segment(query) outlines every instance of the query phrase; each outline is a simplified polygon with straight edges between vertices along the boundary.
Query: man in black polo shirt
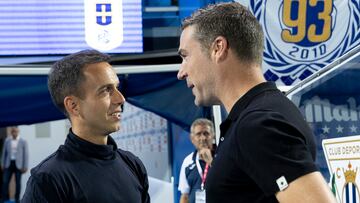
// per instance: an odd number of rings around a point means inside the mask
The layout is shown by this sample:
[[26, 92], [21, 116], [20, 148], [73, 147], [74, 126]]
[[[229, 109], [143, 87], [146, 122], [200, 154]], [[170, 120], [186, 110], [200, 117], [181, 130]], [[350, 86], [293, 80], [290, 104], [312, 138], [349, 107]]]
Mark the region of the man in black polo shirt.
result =
[[178, 79], [186, 79], [187, 84], [195, 96], [195, 104], [208, 106], [215, 104], [222, 104], [229, 113], [228, 117], [221, 125], [221, 133], [220, 142], [206, 180], [206, 202], [210, 203], [227, 202], [244, 202], [248, 203], [259, 202], [336, 202], [315, 164], [315, 144], [311, 130], [296, 107], [276, 88], [275, 84], [265, 81], [261, 69], [263, 45], [263, 31], [257, 20], [245, 7], [238, 3], [222, 3], [198, 10], [183, 22], [180, 42], [179, 53], [183, 60], [178, 75]]

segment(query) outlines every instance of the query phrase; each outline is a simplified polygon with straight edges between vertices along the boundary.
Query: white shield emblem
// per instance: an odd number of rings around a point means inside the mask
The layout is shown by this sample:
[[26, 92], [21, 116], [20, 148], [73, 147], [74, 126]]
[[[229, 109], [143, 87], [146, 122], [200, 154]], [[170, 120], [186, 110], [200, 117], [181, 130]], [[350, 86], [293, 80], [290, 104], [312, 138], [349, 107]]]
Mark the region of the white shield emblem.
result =
[[359, 188], [360, 180], [358, 174], [357, 174], [360, 168], [360, 136], [359, 135], [355, 136], [351, 136], [329, 139], [324, 139], [322, 143], [330, 174], [333, 174], [330, 182], [332, 190], [337, 199], [341, 203], [354, 203], [359, 202], [360, 198]]
[[88, 45], [93, 48], [99, 50], [104, 51], [108, 51], [117, 47], [121, 45], [123, 41], [123, 21], [122, 0], [84, 0], [85, 31], [85, 39]]

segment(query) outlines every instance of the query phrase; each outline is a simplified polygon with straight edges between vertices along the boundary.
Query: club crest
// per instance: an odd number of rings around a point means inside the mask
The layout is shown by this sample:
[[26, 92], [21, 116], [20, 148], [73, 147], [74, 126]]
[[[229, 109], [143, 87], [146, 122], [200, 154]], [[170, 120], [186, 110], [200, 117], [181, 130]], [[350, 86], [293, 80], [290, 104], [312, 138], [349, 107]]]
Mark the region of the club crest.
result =
[[249, 8], [261, 23], [264, 31], [265, 42], [263, 60], [264, 74], [267, 80], [287, 85], [292, 85], [302, 80], [331, 62], [351, 49], [360, 44], [360, 4], [359, 0], [258, 0], [250, 0], [249, 4]]
[[342, 138], [325, 139], [322, 143], [329, 171], [332, 176], [330, 182], [330, 187], [335, 196], [340, 203], [354, 203], [359, 202], [360, 198], [359, 187], [360, 180], [358, 174], [360, 163], [360, 137], [358, 134], [357, 136], [341, 137]]
[[122, 0], [85, 0], [84, 2], [85, 10], [84, 8], [85, 24], [85, 39], [87, 44], [93, 48], [103, 51], [107, 51], [115, 48], [121, 45], [123, 41], [123, 23]]

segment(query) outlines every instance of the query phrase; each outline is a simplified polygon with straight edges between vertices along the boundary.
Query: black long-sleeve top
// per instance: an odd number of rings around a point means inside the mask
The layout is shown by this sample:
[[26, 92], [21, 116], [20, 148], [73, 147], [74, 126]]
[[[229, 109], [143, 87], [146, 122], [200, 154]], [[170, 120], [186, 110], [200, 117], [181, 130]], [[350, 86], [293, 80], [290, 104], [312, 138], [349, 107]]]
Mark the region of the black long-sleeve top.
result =
[[61, 145], [58, 150], [43, 161], [37, 166], [31, 170], [31, 176], [28, 181], [25, 193], [21, 202], [27, 203], [29, 202], [44, 203], [42, 202], [57, 203], [85, 202], [104, 203], [108, 202], [115, 203], [119, 202], [128, 203], [147, 203], [151, 201], [148, 192], [148, 181], [146, 169], [138, 158], [131, 153], [117, 148], [115, 141], [109, 136], [107, 145], [96, 145], [80, 138], [70, 131], [64, 145]]

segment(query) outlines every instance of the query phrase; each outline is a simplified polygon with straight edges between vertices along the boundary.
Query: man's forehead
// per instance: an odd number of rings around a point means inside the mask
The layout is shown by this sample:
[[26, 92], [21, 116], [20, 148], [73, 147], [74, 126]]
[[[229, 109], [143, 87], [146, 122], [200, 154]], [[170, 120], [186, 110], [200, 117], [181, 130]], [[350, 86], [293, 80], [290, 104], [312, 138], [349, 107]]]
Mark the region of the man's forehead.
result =
[[84, 73], [85, 78], [82, 84], [81, 85], [82, 88], [86, 88], [91, 87], [91, 89], [97, 92], [100, 89], [106, 86], [112, 85], [117, 86], [119, 85], [119, 79], [115, 72], [115, 71], [109, 63], [105, 62], [101, 62], [101, 64], [99, 63], [90, 65], [85, 68]]
[[188, 26], [190, 27], [186, 27], [182, 32], [180, 38], [180, 43], [179, 50], [182, 49], [186, 49], [184, 48], [188, 45], [188, 41], [194, 40], [193, 36], [194, 34], [194, 27], [192, 26]]
[[101, 62], [101, 63], [90, 64], [84, 68], [84, 75], [96, 78], [104, 78], [118, 79], [114, 69], [113, 68], [109, 63], [105, 62]]
[[194, 129], [195, 130], [210, 130], [210, 126], [206, 124], [199, 124], [195, 126]]

